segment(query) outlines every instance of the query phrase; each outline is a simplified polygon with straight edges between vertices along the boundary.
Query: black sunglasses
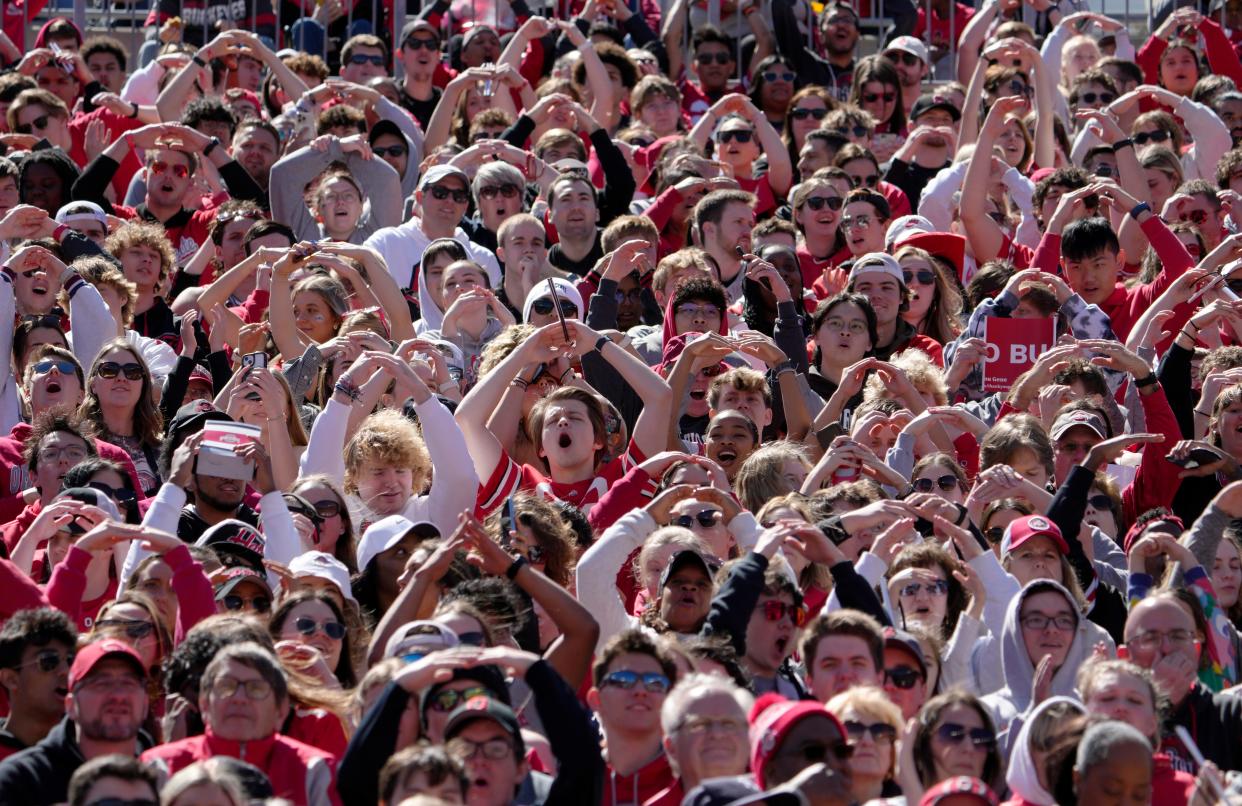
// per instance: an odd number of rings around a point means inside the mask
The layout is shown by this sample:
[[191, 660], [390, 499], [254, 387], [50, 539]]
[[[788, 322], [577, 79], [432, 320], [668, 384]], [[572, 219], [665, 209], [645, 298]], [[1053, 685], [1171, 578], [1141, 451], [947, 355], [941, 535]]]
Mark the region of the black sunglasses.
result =
[[1079, 95], [1079, 103], [1094, 104], [1098, 101], [1102, 104], [1105, 105], [1112, 103], [1116, 98], [1115, 94], [1107, 92], [1098, 93], [1094, 92], [1086, 92]]
[[302, 616], [294, 620], [294, 628], [303, 636], [312, 636], [319, 629], [332, 640], [342, 640], [345, 634], [345, 627], [342, 623], [330, 620], [320, 623], [309, 617]]
[[939, 727], [936, 733], [941, 740], [947, 743], [956, 745], [961, 744], [967, 740], [976, 747], [991, 748], [996, 746], [996, 737], [993, 732], [985, 728], [974, 728], [968, 729], [964, 726], [959, 724], [946, 722]]
[[762, 74], [765, 82], [773, 82], [778, 80], [786, 82], [792, 82], [796, 79], [796, 74], [790, 71], [784, 71], [780, 72], [774, 71], [766, 71]]
[[246, 599], [238, 595], [232, 594], [228, 594], [221, 599], [227, 610], [233, 611], [239, 611], [244, 609], [247, 604], [251, 605], [256, 612], [266, 613], [270, 610], [271, 604], [270, 598], [263, 596], [257, 596], [251, 599]]
[[922, 63], [922, 59], [915, 55], [904, 51], [892, 51], [884, 53], [884, 56], [894, 63], [900, 63], [905, 66], [912, 67]]
[[318, 516], [322, 519], [330, 518], [339, 515], [341, 511], [341, 507], [339, 503], [331, 499], [327, 499], [322, 501], [312, 502]]
[[42, 131], [46, 129], [49, 123], [49, 115], [44, 114], [38, 117], [29, 123], [25, 124], [17, 124], [14, 128], [17, 133], [26, 134], [31, 134], [36, 129]]
[[694, 515], [680, 515], [672, 520], [671, 525], [676, 525], [685, 528], [691, 528], [696, 521], [701, 526], [705, 528], [709, 528], [716, 525], [723, 516], [723, 511], [715, 509], [705, 509]]
[[115, 362], [108, 361], [100, 364], [97, 369], [97, 375], [102, 378], [107, 379], [112, 379], [116, 378], [123, 372], [126, 379], [132, 381], [137, 381], [142, 380], [144, 376], [143, 369], [138, 363], [128, 363], [122, 364]]
[[432, 185], [427, 191], [437, 200], [443, 200], [451, 196], [454, 202], [459, 204], [463, 204], [469, 202], [469, 193], [465, 190], [451, 189], [437, 185]]
[[812, 210], [817, 211], [822, 209], [826, 206], [831, 210], [836, 211], [840, 210], [843, 206], [844, 201], [842, 197], [836, 196], [813, 196], [807, 198], [803, 203]]
[[984, 535], [989, 542], [994, 544], [998, 544], [1003, 540], [1004, 532], [1004, 527], [990, 527], [984, 531]]
[[1106, 494], [1101, 493], [1090, 496], [1087, 500], [1088, 505], [1094, 509], [1111, 511], [1113, 507], [1113, 499]]
[[717, 136], [718, 142], [723, 143], [734, 141], [743, 144], [751, 142], [753, 135], [753, 131], [742, 129], [733, 129], [719, 132]]
[[130, 639], [140, 640], [148, 636], [154, 631], [155, 627], [153, 623], [134, 619], [102, 619], [95, 622], [96, 629], [121, 629]]
[[918, 670], [908, 666], [902, 665], [885, 670], [885, 678], [887, 682], [891, 682], [897, 689], [907, 690], [911, 689], [921, 681], [923, 680], [923, 676]]
[[41, 672], [49, 673], [58, 669], [63, 661], [66, 667], [71, 667], [76, 655], [73, 651], [62, 653], [49, 648], [38, 652], [35, 658], [27, 663], [16, 668], [32, 665], [37, 665]]
[[797, 120], [804, 120], [808, 118], [813, 118], [818, 121], [823, 120], [827, 114], [828, 109], [818, 109], [796, 108], [790, 112], [791, 118]]
[[713, 62], [719, 65], [726, 65], [733, 61], [733, 54], [727, 53], [703, 54], [696, 54], [695, 59], [699, 64], [707, 65]]
[[396, 158], [408, 154], [408, 149], [406, 145], [399, 143], [384, 147], [378, 147], [372, 146], [372, 150], [375, 156], [382, 158], [389, 157]]
[[875, 187], [879, 180], [877, 173], [859, 177], [850, 176], [850, 180], [852, 187], [857, 188], [864, 186], [871, 188]]
[[513, 184], [505, 184], [500, 186], [490, 186], [479, 189], [479, 196], [484, 199], [493, 199], [498, 195], [507, 199], [511, 199], [517, 197], [519, 190], [517, 186]]
[[384, 56], [380, 55], [352, 54], [348, 63], [355, 65], [370, 64], [377, 66], [384, 66], [386, 61]]
[[[532, 302], [532, 312], [544, 316], [552, 314], [554, 310], [554, 304], [551, 298], [546, 297], [542, 297]], [[577, 317], [579, 312], [575, 304], [566, 300], [560, 300], [560, 310], [562, 315], [568, 317]]]
[[923, 493], [931, 493], [936, 485], [941, 491], [950, 492], [959, 486], [959, 480], [954, 474], [946, 474], [935, 479], [925, 478], [917, 479], [913, 481], [911, 486], [916, 492]]
[[114, 488], [104, 482], [93, 481], [86, 484], [87, 487], [101, 491], [110, 498], [123, 504], [130, 504], [136, 500], [136, 496], [134, 492], [123, 487], [119, 488]]
[[1171, 136], [1169, 132], [1162, 130], [1157, 130], [1150, 132], [1140, 132], [1132, 135], [1132, 139], [1135, 145], [1144, 145], [1148, 142], [1158, 143], [1162, 143], [1170, 139]]
[[433, 39], [426, 39], [410, 37], [404, 41], [403, 46], [409, 49], [414, 50], [425, 49], [433, 52], [439, 49], [439, 44], [437, 40]]

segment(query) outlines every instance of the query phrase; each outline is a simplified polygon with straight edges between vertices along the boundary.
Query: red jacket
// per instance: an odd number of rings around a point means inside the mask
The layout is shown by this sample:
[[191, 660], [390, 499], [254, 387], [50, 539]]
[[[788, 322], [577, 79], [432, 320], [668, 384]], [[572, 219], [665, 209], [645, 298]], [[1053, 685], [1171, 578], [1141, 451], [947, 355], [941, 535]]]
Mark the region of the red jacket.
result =
[[279, 734], [242, 744], [215, 736], [208, 727], [205, 734], [154, 747], [141, 755], [141, 761], [154, 764], [165, 779], [196, 762], [216, 756], [229, 756], [255, 765], [267, 775], [276, 797], [287, 799], [298, 806], [308, 806], [329, 800], [334, 804], [339, 804], [334, 784], [336, 759], [328, 753]]
[[617, 775], [609, 764], [606, 769], [607, 776], [604, 782], [600, 806], [617, 806], [617, 804], [644, 804], [674, 783], [675, 777], [666, 755], [662, 751], [659, 756], [633, 774], [624, 776]]

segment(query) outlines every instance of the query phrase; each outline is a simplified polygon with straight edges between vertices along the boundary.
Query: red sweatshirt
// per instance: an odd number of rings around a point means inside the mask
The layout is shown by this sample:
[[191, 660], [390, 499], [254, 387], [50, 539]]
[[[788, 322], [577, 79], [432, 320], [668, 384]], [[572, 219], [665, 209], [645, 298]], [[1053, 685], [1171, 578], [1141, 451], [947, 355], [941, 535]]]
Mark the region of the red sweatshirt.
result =
[[607, 765], [607, 776], [604, 781], [600, 806], [618, 806], [618, 804], [644, 804], [674, 783], [675, 777], [665, 754], [661, 752], [659, 756], [631, 775], [623, 776], [616, 774], [611, 765]]
[[[1207, 60], [1212, 73], [1224, 75], [1234, 80], [1235, 84], [1242, 86], [1242, 63], [1228, 37], [1218, 23], [1205, 15], [1197, 28], [1203, 38]], [[1151, 36], [1138, 51], [1136, 57], [1136, 62], [1144, 71], [1145, 83], [1160, 85], [1159, 74], [1160, 59], [1168, 47], [1168, 42]]]

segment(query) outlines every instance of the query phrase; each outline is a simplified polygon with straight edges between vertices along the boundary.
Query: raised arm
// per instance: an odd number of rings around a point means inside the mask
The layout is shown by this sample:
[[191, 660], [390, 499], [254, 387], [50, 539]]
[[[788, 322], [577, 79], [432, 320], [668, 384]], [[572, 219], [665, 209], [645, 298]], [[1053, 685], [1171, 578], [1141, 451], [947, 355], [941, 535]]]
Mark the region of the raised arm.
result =
[[160, 119], [166, 122], [178, 122], [189, 100], [196, 84], [202, 80], [209, 89], [212, 83], [211, 61], [232, 52], [237, 53], [249, 41], [241, 38], [242, 31], [226, 31], [218, 35], [194, 54], [192, 62], [181, 69], [160, 93], [156, 105]]
[[565, 35], [576, 47], [580, 55], [580, 62], [584, 65], [587, 81], [592, 93], [591, 115], [602, 123], [606, 129], [610, 131], [615, 128], [620, 116], [620, 102], [625, 99], [617, 99], [613, 98], [612, 83], [602, 61], [596, 52], [593, 44], [573, 22], [561, 21], [558, 23]]
[[368, 247], [338, 242], [321, 244], [321, 251], [355, 260], [363, 264], [366, 273], [363, 279], [369, 290], [382, 308], [387, 319], [392, 340], [399, 343], [415, 337], [413, 322], [404, 296], [389, 272], [383, 259], [376, 250]]
[[269, 308], [270, 334], [281, 356], [287, 360], [301, 355], [309, 341], [297, 328], [293, 310], [291, 274], [297, 266], [297, 256], [293, 250], [281, 257], [273, 266], [272, 281]]
[[998, 99], [991, 108], [980, 132], [963, 181], [959, 209], [962, 223], [976, 259], [985, 261], [993, 259], [1000, 253], [1004, 240], [1004, 235], [998, 224], [988, 216], [986, 207], [987, 189], [990, 183], [992, 149], [998, 135], [1004, 126], [1006, 116], [1023, 108], [1027, 101], [1017, 95]]

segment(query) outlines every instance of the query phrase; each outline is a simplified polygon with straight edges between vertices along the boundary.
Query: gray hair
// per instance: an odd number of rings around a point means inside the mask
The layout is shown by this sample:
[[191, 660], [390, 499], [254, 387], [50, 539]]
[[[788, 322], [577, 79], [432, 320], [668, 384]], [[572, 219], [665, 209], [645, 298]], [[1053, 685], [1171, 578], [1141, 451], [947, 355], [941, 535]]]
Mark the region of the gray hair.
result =
[[1107, 760], [1115, 748], [1129, 744], [1139, 746], [1150, 755], [1151, 741], [1135, 728], [1127, 723], [1116, 721], [1105, 721], [1091, 725], [1084, 734], [1079, 744], [1076, 758], [1075, 769], [1081, 774], [1085, 774], [1093, 767]]
[[482, 164], [479, 168], [472, 183], [472, 191], [476, 204], [479, 202], [481, 189], [486, 186], [494, 184], [498, 185], [511, 184], [518, 188], [520, 202], [525, 191], [525, 179], [521, 171], [508, 163], [497, 161]]
[[665, 736], [670, 736], [691, 712], [695, 702], [716, 695], [725, 695], [731, 697], [739, 708], [742, 721], [745, 722], [754, 701], [753, 695], [735, 684], [732, 680], [718, 675], [701, 673], [692, 673], [679, 680], [666, 697], [661, 708], [660, 719], [662, 730]]
[[229, 661], [234, 661], [258, 672], [271, 687], [277, 705], [288, 702], [288, 683], [283, 667], [272, 652], [254, 641], [245, 641], [240, 643], [226, 646], [218, 651], [207, 666], [202, 676], [200, 687], [203, 692], [209, 691], [216, 679], [223, 674]]

